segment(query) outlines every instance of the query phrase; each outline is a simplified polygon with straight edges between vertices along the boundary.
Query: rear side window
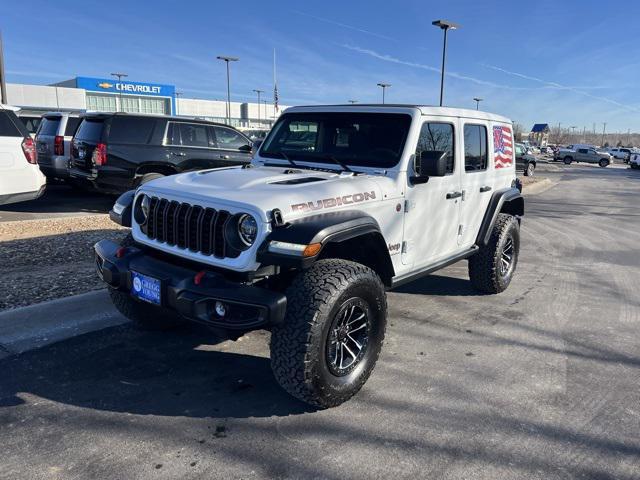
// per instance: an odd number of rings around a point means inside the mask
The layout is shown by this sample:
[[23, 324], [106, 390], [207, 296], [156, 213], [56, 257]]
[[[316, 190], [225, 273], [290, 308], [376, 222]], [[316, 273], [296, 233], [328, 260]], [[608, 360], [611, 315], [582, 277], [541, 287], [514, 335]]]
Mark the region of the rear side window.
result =
[[28, 131], [32, 134], [37, 132], [39, 126], [41, 122], [41, 117], [19, 117], [19, 118]]
[[64, 135], [67, 136], [73, 136], [75, 133], [77, 129], [81, 119], [77, 117], [68, 117]]
[[109, 132], [109, 143], [134, 144], [148, 144], [158, 119], [153, 118], [137, 117], [113, 116]]
[[168, 139], [171, 145], [178, 145], [196, 147], [209, 147], [208, 126], [203, 124], [196, 124], [172, 122], [169, 124]]
[[[23, 137], [25, 136], [14, 122], [20, 122], [12, 111], [0, 111], [0, 136], [11, 137]], [[23, 128], [25, 128], [21, 123]]]
[[75, 135], [75, 138], [86, 141], [96, 143], [100, 141], [102, 137], [102, 131], [104, 123], [103, 119], [97, 120], [91, 119], [84, 119], [81, 123]]
[[217, 143], [217, 147], [223, 149], [231, 149], [236, 150], [243, 146], [249, 145], [247, 139], [240, 134], [230, 129], [222, 127], [212, 127], [215, 132], [215, 138]]
[[487, 130], [485, 126], [481, 125], [464, 125], [464, 141], [465, 163], [465, 171], [469, 172], [486, 170], [488, 162], [487, 141]]
[[578, 153], [585, 154], [586, 154], [590, 151], [587, 149], [578, 149]]
[[60, 117], [53, 117], [49, 118], [46, 117], [42, 120], [42, 124], [38, 133], [40, 135], [53, 136], [57, 135], [60, 122]]
[[423, 151], [443, 151], [447, 152], [447, 166], [446, 173], [451, 174], [454, 170], [454, 128], [452, 124], [444, 123], [427, 122], [423, 124], [420, 134], [416, 151], [417, 154]]

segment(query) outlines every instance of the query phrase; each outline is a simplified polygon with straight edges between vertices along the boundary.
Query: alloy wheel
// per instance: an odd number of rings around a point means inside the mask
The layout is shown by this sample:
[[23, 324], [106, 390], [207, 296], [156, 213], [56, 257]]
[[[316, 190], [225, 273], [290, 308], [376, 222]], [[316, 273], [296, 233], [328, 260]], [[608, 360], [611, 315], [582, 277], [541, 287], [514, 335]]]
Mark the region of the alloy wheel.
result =
[[344, 376], [352, 372], [365, 356], [367, 349], [371, 327], [370, 315], [366, 305], [360, 298], [353, 298], [344, 303], [334, 318], [328, 334], [327, 349], [327, 362], [330, 372], [337, 376]]

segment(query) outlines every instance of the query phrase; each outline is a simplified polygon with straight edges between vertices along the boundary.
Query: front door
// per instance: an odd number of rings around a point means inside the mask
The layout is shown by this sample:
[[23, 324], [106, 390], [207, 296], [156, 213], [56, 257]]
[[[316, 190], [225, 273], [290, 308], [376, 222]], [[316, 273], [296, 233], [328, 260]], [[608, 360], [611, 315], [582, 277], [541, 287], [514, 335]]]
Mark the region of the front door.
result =
[[[460, 234], [458, 238], [459, 245], [464, 248], [470, 248], [475, 242], [480, 226], [493, 192], [494, 180], [494, 170], [490, 164], [489, 147], [489, 134], [487, 124], [481, 122], [465, 121], [462, 125], [462, 136], [464, 157], [462, 164], [461, 180], [463, 195], [460, 217]], [[494, 140], [498, 143], [497, 148], [503, 151], [509, 156], [513, 155], [513, 145], [510, 127], [494, 126], [497, 130], [493, 132]]]
[[417, 156], [422, 151], [444, 151], [448, 153], [447, 174], [442, 177], [432, 177], [424, 184], [408, 185], [405, 206], [404, 237], [402, 248], [402, 262], [416, 270], [452, 255], [457, 249], [457, 235], [459, 223], [460, 197], [460, 167], [456, 145], [457, 118], [438, 117], [438, 119], [423, 121], [416, 151]]
[[217, 151], [221, 166], [230, 165], [236, 165], [244, 163], [249, 163], [251, 160], [251, 144], [248, 139], [236, 131], [230, 128], [219, 126], [215, 126], [211, 128], [214, 133]]

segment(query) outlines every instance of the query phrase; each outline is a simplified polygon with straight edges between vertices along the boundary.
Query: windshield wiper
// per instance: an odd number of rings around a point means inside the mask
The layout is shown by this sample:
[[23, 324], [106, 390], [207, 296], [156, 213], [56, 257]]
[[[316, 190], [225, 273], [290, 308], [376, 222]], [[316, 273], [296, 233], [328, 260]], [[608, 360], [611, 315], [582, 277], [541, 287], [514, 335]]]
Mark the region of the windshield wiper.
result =
[[296, 168], [299, 168], [299, 166], [287, 155], [282, 151], [279, 151], [278, 154], [282, 156], [282, 158], [289, 162], [290, 164]]
[[321, 158], [330, 160], [340, 166], [343, 170], [348, 172], [355, 173], [350, 167], [340, 160], [332, 155], [326, 155]]

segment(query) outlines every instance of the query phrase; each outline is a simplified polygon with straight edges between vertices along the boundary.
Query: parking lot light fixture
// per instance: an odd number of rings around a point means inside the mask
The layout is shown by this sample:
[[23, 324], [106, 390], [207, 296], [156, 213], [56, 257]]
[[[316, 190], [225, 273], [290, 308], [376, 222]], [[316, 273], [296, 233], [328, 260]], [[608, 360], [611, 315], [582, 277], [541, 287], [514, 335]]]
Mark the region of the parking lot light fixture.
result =
[[386, 88], [390, 87], [392, 85], [389, 83], [384, 83], [380, 82], [382, 83], [377, 83], [377, 87], [378, 86], [382, 88], [382, 104], [385, 104], [385, 94]]
[[[118, 83], [121, 83], [122, 78], [124, 78], [128, 77], [128, 74], [124, 73], [116, 72], [114, 73], [110, 73], [110, 75], [118, 78]], [[124, 111], [124, 109], [122, 103], [122, 89], [120, 89], [119, 92], [119, 97], [120, 111]]]
[[432, 22], [432, 25], [436, 26], [444, 31], [443, 51], [442, 58], [441, 76], [440, 97], [440, 106], [443, 106], [443, 92], [444, 86], [445, 64], [446, 54], [447, 38], [447, 34], [448, 30], [454, 30], [460, 28], [460, 24], [458, 24], [445, 20], [440, 19]]
[[348, 103], [353, 104], [358, 103], [358, 100], [351, 99], [347, 101], [350, 102]]
[[473, 99], [476, 103], [476, 110], [479, 110], [479, 103], [484, 100], [483, 99], [478, 97], [474, 97]]
[[227, 88], [227, 106], [226, 110], [227, 124], [230, 125], [230, 116], [231, 112], [230, 105], [230, 74], [229, 63], [234, 62], [240, 59], [236, 57], [224, 56], [217, 56], [217, 59], [226, 62]]
[[175, 114], [178, 115], [179, 115], [179, 99], [183, 94], [183, 92], [179, 92], [177, 91], [175, 92], [176, 102], [176, 110]]

